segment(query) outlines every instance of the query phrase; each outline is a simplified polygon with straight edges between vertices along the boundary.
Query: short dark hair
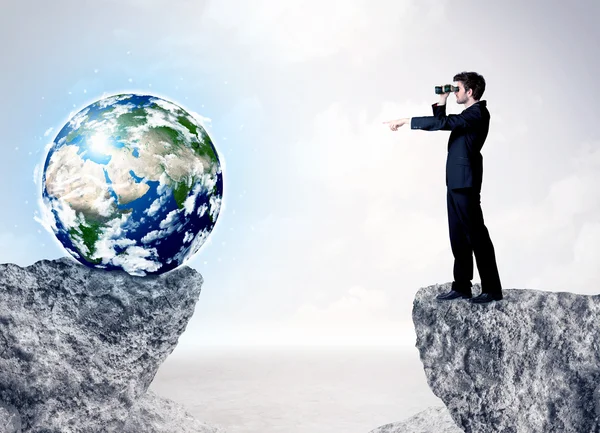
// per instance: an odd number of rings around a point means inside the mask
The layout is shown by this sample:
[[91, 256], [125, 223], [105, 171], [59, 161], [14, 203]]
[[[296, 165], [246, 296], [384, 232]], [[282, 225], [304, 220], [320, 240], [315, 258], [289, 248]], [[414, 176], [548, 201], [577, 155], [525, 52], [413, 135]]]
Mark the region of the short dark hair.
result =
[[485, 90], [486, 85], [485, 80], [483, 76], [475, 72], [466, 72], [464, 71], [454, 76], [453, 81], [458, 82], [462, 82], [464, 86], [466, 93], [469, 89], [473, 90], [472, 98], [476, 100], [480, 100]]

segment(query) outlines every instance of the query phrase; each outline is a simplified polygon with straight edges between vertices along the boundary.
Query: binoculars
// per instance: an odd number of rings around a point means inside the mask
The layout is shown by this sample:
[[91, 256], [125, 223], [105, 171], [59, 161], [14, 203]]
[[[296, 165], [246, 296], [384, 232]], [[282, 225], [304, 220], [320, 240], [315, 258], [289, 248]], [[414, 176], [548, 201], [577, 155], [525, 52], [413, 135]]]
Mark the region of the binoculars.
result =
[[435, 86], [435, 93], [438, 94], [454, 92], [458, 91], [459, 89], [458, 87], [448, 84], [447, 84], [443, 86]]

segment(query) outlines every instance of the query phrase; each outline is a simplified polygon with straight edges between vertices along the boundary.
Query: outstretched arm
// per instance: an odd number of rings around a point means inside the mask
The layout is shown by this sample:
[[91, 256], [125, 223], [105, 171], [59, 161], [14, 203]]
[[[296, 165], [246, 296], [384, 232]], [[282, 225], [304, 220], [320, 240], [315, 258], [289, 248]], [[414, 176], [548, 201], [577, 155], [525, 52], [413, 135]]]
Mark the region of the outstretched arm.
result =
[[473, 111], [468, 111], [455, 115], [456, 114], [445, 115], [445, 113], [438, 112], [436, 116], [412, 117], [411, 128], [431, 131], [442, 130], [453, 130], [457, 128], [461, 128], [474, 127], [478, 122], [482, 120], [479, 112], [475, 110]]
[[[440, 101], [436, 104], [433, 105], [433, 113], [436, 118], [441, 118], [445, 117], [445, 106], [447, 98], [450, 93], [445, 93], [440, 95]], [[401, 118], [399, 119], [383, 122], [384, 124], [388, 124], [392, 131], [396, 131], [400, 127], [407, 124], [413, 127], [412, 122], [412, 118]], [[425, 129], [423, 128], [417, 128], [420, 129]]]

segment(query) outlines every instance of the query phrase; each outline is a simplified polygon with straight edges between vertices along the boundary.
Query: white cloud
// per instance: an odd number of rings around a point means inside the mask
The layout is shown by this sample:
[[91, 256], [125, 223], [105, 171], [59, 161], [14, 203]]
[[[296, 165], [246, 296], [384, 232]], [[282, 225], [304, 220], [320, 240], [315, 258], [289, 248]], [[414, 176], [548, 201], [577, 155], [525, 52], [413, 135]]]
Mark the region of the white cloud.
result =
[[[114, 95], [106, 97], [105, 96], [107, 95], [103, 95], [103, 99], [99, 102], [98, 108], [101, 109], [105, 108], [111, 105], [113, 105], [117, 102], [129, 99], [129, 95], [128, 94], [124, 94], [120, 96], [118, 95]], [[82, 114], [86, 114], [89, 109], [85, 109], [87, 110]]]
[[159, 227], [162, 229], [169, 228], [173, 226], [173, 222], [177, 219], [179, 219], [178, 215], [180, 211], [179, 209], [175, 209], [167, 214], [167, 216], [160, 222]]
[[66, 251], [74, 257], [78, 259], [80, 258], [80, 257], [79, 253], [69, 248], [65, 248]]
[[36, 164], [33, 171], [33, 180], [34, 184], [38, 185], [38, 181], [41, 180], [41, 175], [42, 177], [41, 170], [40, 172], [42, 165], [41, 161], [40, 163]]
[[144, 243], [149, 243], [155, 241], [155, 240], [163, 237], [166, 236], [167, 230], [153, 230], [142, 237], [141, 242]]
[[168, 193], [170, 193], [170, 186], [168, 177], [164, 171], [160, 176], [159, 179], [159, 184], [157, 188], [157, 195], [162, 196]]
[[208, 209], [208, 205], [205, 203], [202, 204], [202, 205], [197, 208], [197, 214], [201, 217], [205, 214]]
[[[132, 103], [126, 103], [124, 104], [113, 105], [113, 109], [102, 117], [102, 123], [109, 123], [116, 126], [113, 119], [116, 119], [124, 114], [131, 112], [134, 108], [138, 107]], [[105, 122], [104, 119], [110, 119], [110, 122]], [[88, 122], [88, 125], [91, 125], [91, 122]]]
[[151, 248], [147, 249], [139, 246], [131, 246], [126, 249], [124, 253], [117, 256], [112, 259], [112, 263], [117, 266], [121, 266], [125, 271], [132, 275], [141, 276], [145, 276], [147, 272], [156, 272], [162, 265], [157, 259], [157, 252], [155, 248]]
[[[74, 210], [66, 203], [64, 201], [55, 199], [51, 200], [44, 199], [43, 202], [45, 205], [49, 205], [52, 211], [56, 212], [56, 217], [63, 225], [66, 230], [68, 230], [77, 226], [81, 223], [81, 219], [77, 215], [76, 211]], [[43, 212], [44, 217], [52, 217], [54, 220], [54, 213]], [[56, 227], [55, 224], [51, 226]]]
[[89, 112], [89, 108], [86, 108], [76, 114], [69, 122], [69, 126], [74, 130], [75, 130], [79, 129], [83, 122], [88, 119], [87, 113]]
[[166, 237], [175, 231], [175, 230], [180, 231], [184, 228], [184, 223], [178, 222], [179, 218], [178, 216], [181, 211], [178, 209], [172, 211], [160, 222], [159, 226], [162, 230], [154, 230], [146, 234], [141, 240], [141, 242], [146, 244], [154, 241], [154, 240]]
[[114, 241], [114, 245], [119, 246], [117, 247], [123, 248], [127, 246], [132, 246], [136, 244], [136, 243], [134, 240], [126, 238], [121, 238], [119, 239], [115, 239]]
[[[48, 152], [54, 144], [53, 141], [45, 144], [43, 155], [44, 159], [40, 161], [34, 166], [33, 175], [33, 180], [36, 185], [40, 184], [43, 176], [43, 168], [45, 164], [45, 160]], [[59, 143], [65, 142], [63, 138]]]
[[183, 205], [185, 213], [186, 216], [192, 213], [194, 209], [195, 203], [197, 196], [202, 189], [202, 183], [200, 182], [195, 185], [191, 194], [185, 200]]
[[52, 132], [54, 128], [52, 127], [49, 128], [45, 131], [43, 135], [45, 136], [43, 137], [47, 137]]
[[154, 216], [157, 212], [164, 204], [167, 200], [168, 198], [167, 194], [163, 194], [158, 197], [158, 198], [154, 200], [150, 206], [146, 209], [143, 212], [149, 216]]
[[56, 222], [54, 216], [51, 211], [51, 205], [44, 199], [40, 196], [38, 199], [38, 207], [41, 213], [40, 216], [35, 215], [34, 220], [44, 227], [44, 229], [51, 233], [57, 232]]
[[208, 117], [203, 116], [200, 114], [194, 111], [188, 111], [198, 122], [206, 131], [209, 131], [212, 126], [212, 119]]
[[210, 209], [209, 213], [213, 221], [216, 221], [219, 213], [220, 213], [222, 203], [222, 199], [223, 198], [212, 195], [209, 200]]
[[159, 98], [151, 98], [151, 101], [157, 104], [158, 106], [172, 114], [176, 114], [180, 107], [166, 100]]
[[95, 252], [92, 258], [101, 258], [103, 264], [109, 264], [116, 256], [117, 258], [116, 246], [123, 247], [127, 245], [134, 245], [135, 241], [125, 237], [125, 232], [124, 227], [127, 223], [130, 216], [129, 214], [122, 214], [120, 217], [114, 218], [105, 223], [103, 230], [95, 244]]
[[211, 233], [204, 229], [195, 235], [191, 244], [187, 246], [183, 244], [177, 254], [174, 255], [173, 259], [177, 261], [180, 264], [189, 259], [196, 253], [200, 250], [200, 249], [206, 242], [210, 234]]

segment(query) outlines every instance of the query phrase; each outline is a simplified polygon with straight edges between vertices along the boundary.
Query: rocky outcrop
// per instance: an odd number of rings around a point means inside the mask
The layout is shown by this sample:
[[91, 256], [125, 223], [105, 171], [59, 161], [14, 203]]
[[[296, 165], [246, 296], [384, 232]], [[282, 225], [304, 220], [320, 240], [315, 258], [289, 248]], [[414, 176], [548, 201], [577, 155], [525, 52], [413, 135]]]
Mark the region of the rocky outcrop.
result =
[[[173, 401], [159, 396], [149, 390], [136, 401], [130, 411], [124, 426], [120, 432], [125, 433], [226, 433], [223, 429], [196, 420], [180, 405]], [[22, 433], [20, 415], [16, 408], [0, 403], [0, 433]], [[95, 431], [111, 431], [98, 426]]]
[[[472, 304], [464, 300], [439, 302], [435, 300], [435, 295], [449, 290], [450, 284], [421, 288], [414, 299], [413, 319], [417, 337], [417, 345], [430, 388], [443, 401], [457, 425], [467, 433], [513, 433], [536, 432], [588, 433], [600, 431], [600, 297], [574, 294], [512, 289], [504, 290], [504, 300], [487, 304]], [[476, 284], [474, 292], [481, 291]]]
[[456, 426], [448, 411], [445, 407], [429, 408], [411, 417], [404, 421], [384, 425], [370, 432], [371, 433], [462, 433], [463, 431]]
[[195, 419], [180, 405], [171, 400], [161, 397], [149, 390], [135, 405], [131, 410], [122, 433], [225, 433], [225, 430], [199, 421]]
[[[10, 264], [0, 264], [0, 402], [4, 405], [8, 420], [10, 408], [18, 410], [20, 427], [24, 433], [114, 432], [134, 432], [141, 418], [151, 418], [147, 399], [156, 400], [153, 395], [146, 392], [160, 365], [173, 350], [193, 313], [203, 281], [200, 274], [186, 266], [160, 276], [135, 277], [123, 272], [87, 268], [68, 258], [53, 261], [43, 260], [25, 268]], [[143, 433], [163, 430], [142, 429]]]

